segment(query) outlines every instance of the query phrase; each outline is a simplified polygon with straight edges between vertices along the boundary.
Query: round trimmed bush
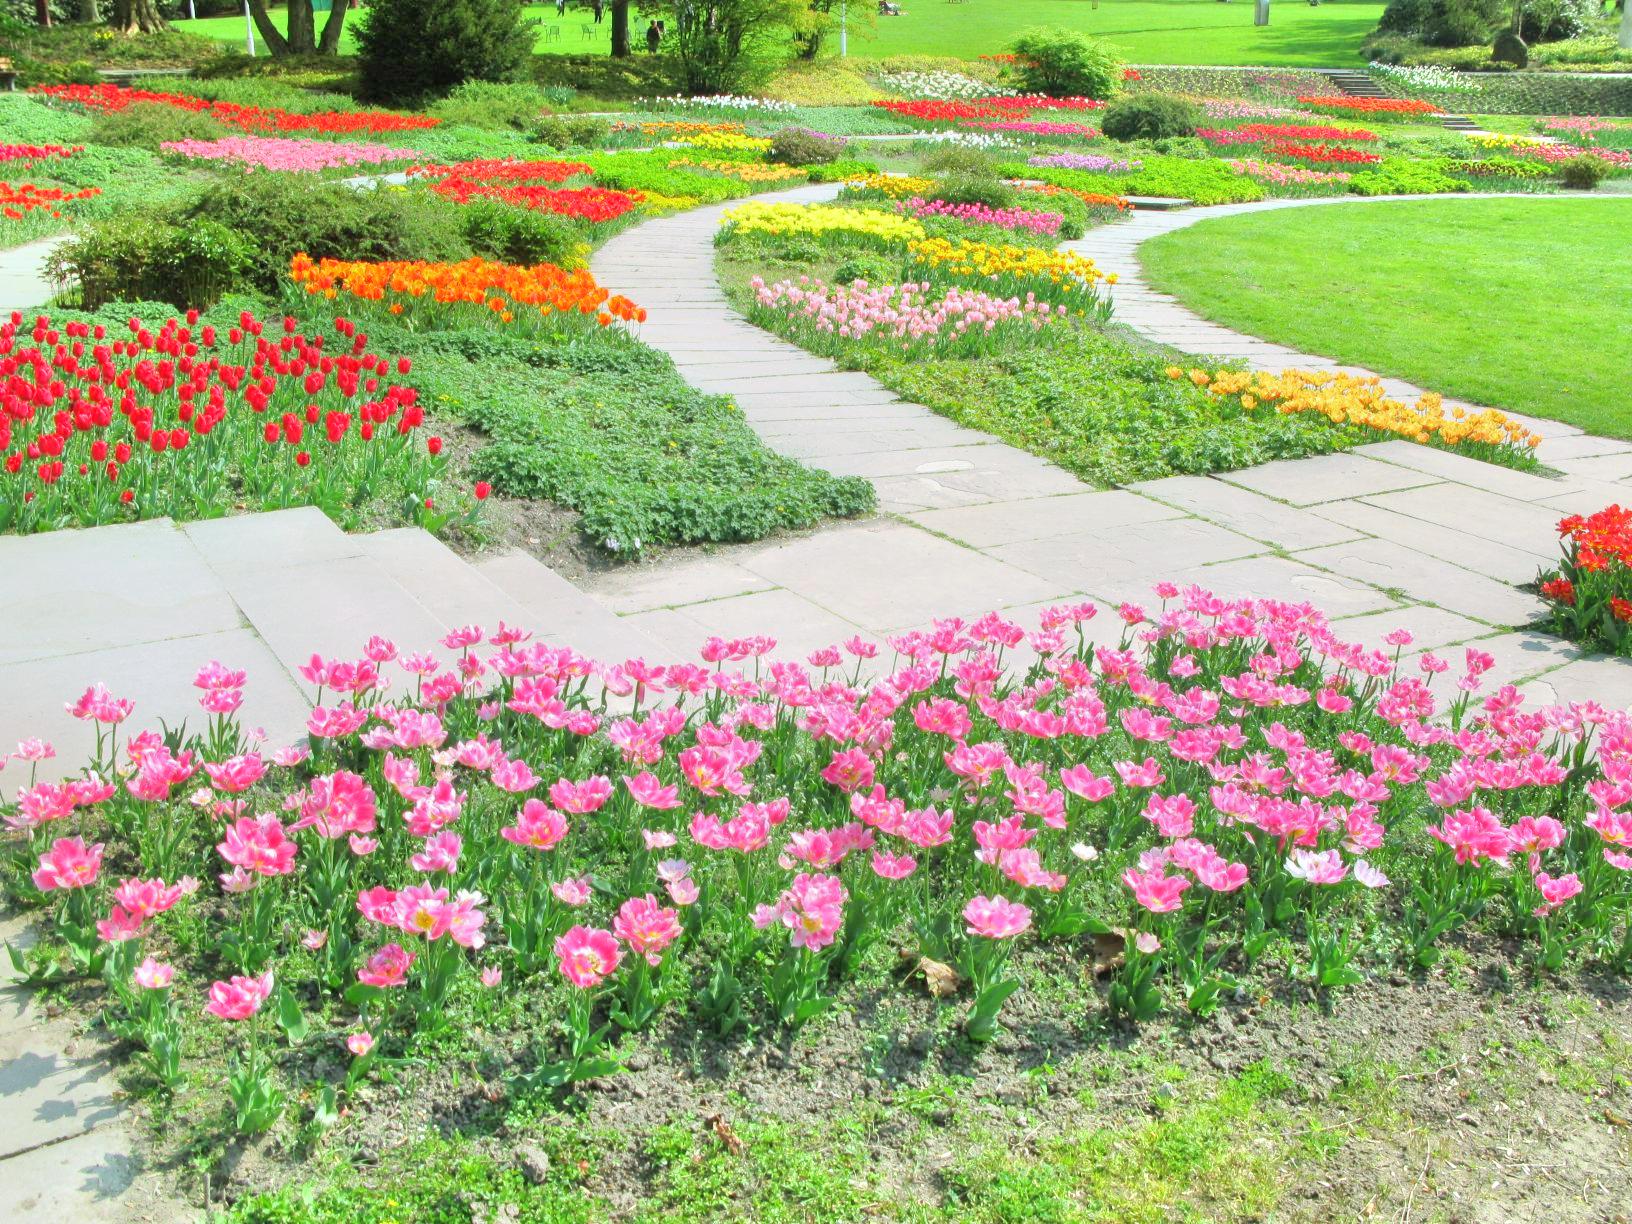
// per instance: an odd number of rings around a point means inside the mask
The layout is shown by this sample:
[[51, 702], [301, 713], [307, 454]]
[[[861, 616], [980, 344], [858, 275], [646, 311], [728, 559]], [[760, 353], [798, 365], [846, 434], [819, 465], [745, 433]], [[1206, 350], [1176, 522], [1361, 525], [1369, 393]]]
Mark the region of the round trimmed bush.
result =
[[1101, 129], [1106, 136], [1119, 141], [1142, 139], [1153, 140], [1194, 136], [1201, 115], [1198, 109], [1186, 99], [1159, 93], [1142, 93], [1124, 96], [1111, 103], [1101, 114]]
[[1113, 96], [1121, 79], [1121, 63], [1109, 44], [1081, 33], [1056, 27], [1029, 29], [1016, 38], [1012, 48], [1017, 58], [1011, 70], [1023, 92], [1045, 94], [1052, 97], [1078, 96], [1104, 100]]
[[1591, 154], [1584, 154], [1561, 161], [1558, 167], [1561, 182], [1567, 188], [1577, 190], [1594, 190], [1609, 174], [1610, 164], [1602, 158]]
[[775, 133], [772, 144], [767, 151], [767, 159], [772, 162], [794, 167], [830, 164], [838, 160], [849, 151], [848, 142], [841, 138], [829, 136], [800, 127], [788, 127]]
[[969, 175], [954, 175], [941, 180], [927, 195], [928, 199], [941, 201], [950, 204], [980, 204], [992, 209], [1008, 208], [1015, 204], [1016, 190], [996, 177]]

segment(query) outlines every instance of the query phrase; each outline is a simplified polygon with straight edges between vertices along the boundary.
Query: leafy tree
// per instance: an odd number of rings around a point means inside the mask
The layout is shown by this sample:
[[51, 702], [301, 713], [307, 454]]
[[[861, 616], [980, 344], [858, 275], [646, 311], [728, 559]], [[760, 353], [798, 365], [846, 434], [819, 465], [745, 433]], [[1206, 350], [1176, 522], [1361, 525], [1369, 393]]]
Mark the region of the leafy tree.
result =
[[371, 99], [402, 100], [443, 92], [468, 80], [501, 81], [518, 79], [524, 74], [531, 57], [533, 22], [522, 19], [522, 0], [374, 0], [357, 29], [360, 78], [363, 94]]
[[671, 14], [669, 43], [680, 65], [682, 88], [695, 93], [723, 93], [740, 91], [761, 82], [790, 59], [794, 50], [792, 34], [804, 28], [811, 15], [809, 0], [673, 0], [663, 10]]
[[1121, 63], [1109, 44], [1077, 32], [1054, 27], [1025, 30], [1014, 40], [1013, 49], [1018, 58], [1012, 70], [1024, 92], [1045, 94], [1052, 97], [1080, 96], [1104, 100], [1116, 91], [1121, 75]]

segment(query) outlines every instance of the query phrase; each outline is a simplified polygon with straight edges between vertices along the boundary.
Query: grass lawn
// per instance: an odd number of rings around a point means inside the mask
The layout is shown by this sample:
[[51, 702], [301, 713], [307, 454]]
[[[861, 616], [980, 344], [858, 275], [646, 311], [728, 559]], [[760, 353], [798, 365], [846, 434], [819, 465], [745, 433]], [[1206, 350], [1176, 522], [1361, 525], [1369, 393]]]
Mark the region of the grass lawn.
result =
[[1140, 249], [1149, 280], [1208, 318], [1250, 334], [1408, 379], [1452, 396], [1572, 423], [1594, 432], [1632, 438], [1632, 408], [1626, 401], [1627, 352], [1632, 352], [1632, 315], [1615, 305], [1632, 299], [1632, 264], [1625, 259], [1624, 237], [1632, 223], [1632, 199], [1488, 199], [1344, 204], [1209, 220], [1155, 240]]
[[[974, 0], [952, 7], [947, 0], [907, 0], [902, 17], [874, 18], [867, 0], [851, 5], [851, 53], [867, 57], [912, 54], [973, 58], [1001, 51], [1019, 30], [1034, 25], [1058, 25], [1085, 31], [1112, 40], [1132, 63], [1350, 67], [1359, 65], [1359, 43], [1375, 26], [1385, 5], [1369, 0], [1327, 0], [1318, 7], [1288, 3], [1273, 6], [1270, 26], [1255, 28], [1251, 0], [1108, 0], [1102, 6], [1087, 0]], [[537, 21], [536, 50], [541, 53], [608, 52], [610, 47], [610, 21], [594, 26], [589, 8], [568, 7], [565, 17], [557, 17], [553, 4], [527, 7], [526, 14]], [[241, 15], [176, 22], [177, 28], [241, 47], [245, 37]], [[350, 14], [341, 47], [345, 54], [355, 50], [348, 26], [359, 14]], [[633, 35], [639, 44], [646, 25], [631, 18]], [[584, 38], [585, 25], [592, 26], [592, 38]], [[559, 29], [559, 37], [550, 40], [551, 27]], [[274, 17], [282, 25], [281, 9]]]

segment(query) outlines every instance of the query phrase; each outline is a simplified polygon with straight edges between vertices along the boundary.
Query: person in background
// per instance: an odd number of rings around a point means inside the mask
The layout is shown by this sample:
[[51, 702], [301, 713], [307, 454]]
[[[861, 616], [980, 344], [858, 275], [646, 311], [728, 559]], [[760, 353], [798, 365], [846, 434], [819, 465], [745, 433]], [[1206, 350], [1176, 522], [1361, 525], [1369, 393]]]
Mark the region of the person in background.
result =
[[649, 54], [656, 55], [661, 39], [661, 34], [654, 19], [650, 21], [646, 34], [646, 42]]
[[604, 4], [603, 0], [594, 0], [593, 8], [594, 18], [594, 22], [598, 24], [602, 22], [604, 11]]
[[557, 16], [564, 16], [566, 0], [556, 0]]

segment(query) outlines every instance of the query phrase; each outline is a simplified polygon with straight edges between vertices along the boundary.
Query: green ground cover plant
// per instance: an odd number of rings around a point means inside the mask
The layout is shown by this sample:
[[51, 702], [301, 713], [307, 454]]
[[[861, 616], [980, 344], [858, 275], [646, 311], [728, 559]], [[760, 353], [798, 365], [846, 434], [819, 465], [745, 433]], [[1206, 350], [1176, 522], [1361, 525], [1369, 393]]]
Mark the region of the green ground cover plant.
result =
[[1624, 354], [1632, 343], [1632, 327], [1624, 312], [1603, 310], [1603, 303], [1625, 300], [1632, 287], [1619, 239], [1632, 219], [1632, 200], [1491, 200], [1380, 202], [1290, 210], [1258, 216], [1212, 220], [1146, 244], [1140, 254], [1152, 282], [1205, 316], [1241, 331], [1397, 376], [1476, 402], [1561, 420], [1601, 434], [1632, 438], [1632, 415], [1625, 403]]

